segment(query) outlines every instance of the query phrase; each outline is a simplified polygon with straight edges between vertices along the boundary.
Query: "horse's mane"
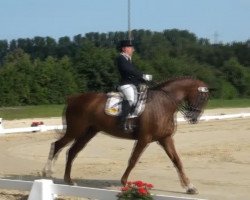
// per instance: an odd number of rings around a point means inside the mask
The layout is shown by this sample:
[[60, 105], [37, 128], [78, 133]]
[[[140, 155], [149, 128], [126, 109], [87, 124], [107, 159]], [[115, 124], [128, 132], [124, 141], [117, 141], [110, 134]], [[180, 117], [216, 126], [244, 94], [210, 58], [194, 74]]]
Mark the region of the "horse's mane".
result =
[[159, 83], [154, 83], [154, 85], [149, 88], [152, 90], [156, 90], [163, 87], [164, 86], [165, 86], [172, 83], [173, 82], [177, 81], [178, 80], [186, 80], [184, 79], [198, 80], [194, 77], [190, 76], [181, 76], [179, 77], [172, 77], [164, 80]]

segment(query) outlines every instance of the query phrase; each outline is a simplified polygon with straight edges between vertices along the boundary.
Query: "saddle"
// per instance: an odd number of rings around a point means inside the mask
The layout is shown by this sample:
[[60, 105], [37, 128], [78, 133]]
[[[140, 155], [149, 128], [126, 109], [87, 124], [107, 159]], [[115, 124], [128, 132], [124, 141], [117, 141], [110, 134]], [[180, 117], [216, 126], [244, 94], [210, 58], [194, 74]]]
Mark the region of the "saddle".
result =
[[[121, 114], [122, 108], [122, 103], [124, 98], [122, 93], [118, 92], [111, 92], [107, 93], [108, 98], [105, 107], [105, 112], [107, 115], [114, 116], [118, 116]], [[138, 93], [138, 100], [134, 109], [133, 113], [130, 113], [127, 118], [129, 118], [129, 119], [138, 117], [144, 110], [147, 97], [147, 86], [143, 85], [144, 86], [140, 86], [140, 89]]]

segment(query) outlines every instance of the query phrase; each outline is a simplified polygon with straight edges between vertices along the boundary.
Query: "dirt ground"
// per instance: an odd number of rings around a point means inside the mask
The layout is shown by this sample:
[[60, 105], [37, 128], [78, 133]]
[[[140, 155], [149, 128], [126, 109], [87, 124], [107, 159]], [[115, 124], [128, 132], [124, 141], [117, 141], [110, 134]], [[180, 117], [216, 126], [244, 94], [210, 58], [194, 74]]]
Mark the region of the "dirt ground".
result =
[[[185, 196], [197, 198], [216, 200], [221, 200], [250, 199], [250, 118], [240, 118], [238, 119], [207, 121], [202, 121], [198, 124], [192, 125], [185, 123], [179, 123], [174, 137], [177, 149], [183, 162], [185, 170], [191, 181], [199, 190], [199, 194], [194, 196], [186, 195], [184, 189], [180, 186], [177, 173], [170, 160], [158, 144], [154, 143], [150, 144], [140, 159], [130, 176], [129, 181], [141, 180], [154, 184], [153, 194], [162, 194], [174, 196]], [[73, 165], [72, 173], [72, 177], [80, 186], [104, 188], [116, 189], [120, 189], [120, 179], [126, 167], [134, 142], [129, 140], [123, 140], [111, 137], [100, 133], [90, 142], [84, 150], [80, 152]], [[40, 179], [42, 169], [47, 159], [51, 142], [55, 141], [61, 134], [53, 132], [44, 132], [42, 133], [33, 133], [11, 134], [0, 136], [0, 178], [31, 180]], [[61, 123], [61, 118], [52, 118], [48, 119], [28, 119], [22, 120], [2, 121], [5, 128], [30, 126], [32, 121], [42, 121], [47, 125], [57, 125]], [[55, 166], [55, 174], [53, 175], [55, 183], [63, 183], [63, 179], [66, 149], [61, 152]], [[203, 115], [219, 115], [245, 112], [250, 113], [250, 108], [242, 109], [221, 109], [207, 110]], [[16, 200], [19, 199], [27, 199], [27, 196], [21, 195], [17, 192], [13, 192], [0, 190], [0, 199]]]

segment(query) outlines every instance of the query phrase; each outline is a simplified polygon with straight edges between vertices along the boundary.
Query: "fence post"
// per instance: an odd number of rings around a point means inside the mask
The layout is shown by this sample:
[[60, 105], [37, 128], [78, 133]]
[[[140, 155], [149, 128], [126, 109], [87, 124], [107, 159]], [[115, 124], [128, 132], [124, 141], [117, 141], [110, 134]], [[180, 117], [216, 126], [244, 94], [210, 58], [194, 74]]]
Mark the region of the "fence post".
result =
[[35, 180], [32, 186], [30, 194], [28, 200], [54, 200], [54, 194], [52, 194], [51, 190], [51, 186], [53, 183], [53, 181], [51, 180], [41, 179], [39, 180]]

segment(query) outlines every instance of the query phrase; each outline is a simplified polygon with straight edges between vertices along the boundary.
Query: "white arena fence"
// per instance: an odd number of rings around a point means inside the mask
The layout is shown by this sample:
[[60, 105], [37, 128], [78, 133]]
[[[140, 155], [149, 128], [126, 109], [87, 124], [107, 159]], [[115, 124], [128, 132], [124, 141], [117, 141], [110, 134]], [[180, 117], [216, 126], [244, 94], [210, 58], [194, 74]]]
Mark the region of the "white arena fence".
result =
[[[40, 125], [35, 127], [31, 127], [17, 128], [5, 129], [2, 123], [2, 118], [0, 118], [0, 135], [2, 135], [11, 133], [15, 133], [34, 132], [43, 132], [53, 130], [61, 130], [65, 127], [62, 125], [56, 125], [52, 126]], [[240, 113], [238, 114], [228, 114], [224, 115], [206, 116], [202, 116], [200, 119], [200, 121], [220, 120], [239, 118], [243, 118], [250, 117], [250, 113]], [[180, 122], [184, 122], [187, 121], [183, 118], [177, 118], [177, 121]]]
[[[117, 200], [117, 194], [121, 191], [93, 188], [85, 187], [73, 186], [58, 184], [54, 184], [52, 180], [42, 179], [37, 180], [33, 181], [11, 180], [5, 179], [0, 179], [0, 188], [2, 189], [13, 190], [30, 191], [29, 195], [28, 200], [53, 200], [60, 195], [61, 196], [70, 196], [75, 197], [86, 198], [94, 200]], [[152, 195], [155, 200], [203, 200], [201, 199], [185, 197], [179, 197], [160, 195]]]

